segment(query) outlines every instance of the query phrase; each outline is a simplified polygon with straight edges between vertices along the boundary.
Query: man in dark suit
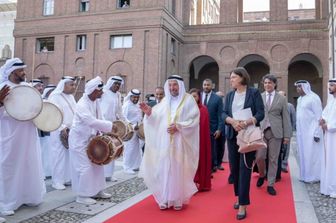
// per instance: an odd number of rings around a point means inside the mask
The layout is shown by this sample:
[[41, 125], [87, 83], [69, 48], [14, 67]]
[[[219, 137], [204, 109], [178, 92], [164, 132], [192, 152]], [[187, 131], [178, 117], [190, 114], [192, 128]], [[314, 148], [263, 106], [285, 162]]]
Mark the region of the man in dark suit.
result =
[[152, 107], [157, 104], [161, 102], [161, 101], [164, 97], [164, 91], [163, 87], [157, 87], [155, 90], [155, 100], [150, 100], [147, 104], [151, 107]]
[[224, 149], [222, 141], [222, 137], [223, 119], [222, 121], [223, 103], [222, 98], [217, 95], [212, 91], [213, 83], [211, 79], [205, 79], [203, 82], [202, 103], [207, 107], [209, 113], [210, 125], [211, 146], [212, 156], [212, 172], [216, 172], [217, 169], [224, 170], [224, 169], [221, 165], [224, 152]]
[[267, 192], [271, 195], [276, 195], [276, 191], [274, 188], [278, 164], [278, 159], [282, 143], [287, 144], [289, 143], [290, 136], [291, 132], [291, 128], [290, 126], [287, 99], [276, 91], [277, 79], [274, 75], [268, 74], [263, 77], [263, 83], [265, 91], [262, 93], [262, 97], [265, 107], [265, 118], [261, 123], [261, 127], [264, 133], [264, 140], [267, 144], [267, 148], [258, 150], [256, 156], [257, 163], [259, 172], [259, 178], [257, 182], [257, 187], [261, 187], [264, 182], [266, 171], [266, 163], [265, 161], [268, 157], [268, 162], [267, 177], [268, 183]]

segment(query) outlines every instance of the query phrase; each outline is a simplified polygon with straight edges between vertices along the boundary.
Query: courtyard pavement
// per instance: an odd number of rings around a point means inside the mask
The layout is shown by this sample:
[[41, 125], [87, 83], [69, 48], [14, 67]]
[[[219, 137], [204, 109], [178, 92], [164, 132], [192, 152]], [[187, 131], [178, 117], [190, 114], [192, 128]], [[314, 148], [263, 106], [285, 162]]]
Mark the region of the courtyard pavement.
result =
[[[75, 202], [75, 194], [71, 191], [71, 187], [67, 187], [65, 191], [57, 191], [52, 188], [50, 179], [46, 180], [47, 192], [43, 203], [37, 207], [31, 207], [23, 206], [16, 211], [14, 216], [6, 217], [8, 223], [19, 223], [56, 223], [60, 222], [65, 223], [77, 223], [81, 222], [88, 223], [99, 223], [126, 209], [150, 195], [150, 193], [147, 189], [142, 180], [134, 175], [130, 175], [123, 172], [122, 167], [122, 160], [117, 160], [115, 176], [118, 180], [117, 182], [108, 182], [106, 191], [112, 194], [112, 199], [99, 199], [96, 205], [88, 205], [78, 204]], [[291, 143], [291, 150], [289, 160], [295, 206], [298, 223], [332, 223], [336, 222], [336, 199], [330, 198], [319, 193], [319, 183], [309, 184], [298, 181], [299, 171], [295, 137], [293, 137]]]

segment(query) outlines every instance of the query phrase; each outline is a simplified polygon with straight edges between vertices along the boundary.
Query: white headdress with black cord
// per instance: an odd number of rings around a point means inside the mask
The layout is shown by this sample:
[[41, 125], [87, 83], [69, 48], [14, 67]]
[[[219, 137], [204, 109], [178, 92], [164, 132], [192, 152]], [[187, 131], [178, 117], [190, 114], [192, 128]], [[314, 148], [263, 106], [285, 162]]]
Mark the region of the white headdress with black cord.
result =
[[4, 65], [0, 67], [0, 72], [1, 78], [0, 83], [1, 83], [8, 80], [10, 74], [15, 70], [25, 68], [26, 66], [22, 60], [18, 58], [11, 58], [13, 59], [8, 59]]
[[130, 102], [130, 97], [133, 96], [140, 96], [141, 94], [140, 90], [136, 89], [132, 89], [132, 90], [128, 92], [127, 96], [125, 98], [124, 103], [126, 103]]
[[61, 94], [64, 90], [64, 88], [65, 84], [69, 82], [77, 80], [74, 78], [76, 77], [67, 76], [63, 76], [57, 85], [56, 89], [49, 95], [51, 96], [57, 94]]

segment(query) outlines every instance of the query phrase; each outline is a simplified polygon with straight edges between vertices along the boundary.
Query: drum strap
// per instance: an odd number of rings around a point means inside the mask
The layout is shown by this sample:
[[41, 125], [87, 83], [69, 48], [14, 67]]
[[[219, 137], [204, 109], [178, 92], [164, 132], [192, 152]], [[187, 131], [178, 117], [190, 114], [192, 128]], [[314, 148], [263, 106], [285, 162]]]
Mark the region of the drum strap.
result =
[[75, 113], [70, 103], [63, 94], [60, 94], [66, 102], [70, 108], [74, 116], [74, 114]]

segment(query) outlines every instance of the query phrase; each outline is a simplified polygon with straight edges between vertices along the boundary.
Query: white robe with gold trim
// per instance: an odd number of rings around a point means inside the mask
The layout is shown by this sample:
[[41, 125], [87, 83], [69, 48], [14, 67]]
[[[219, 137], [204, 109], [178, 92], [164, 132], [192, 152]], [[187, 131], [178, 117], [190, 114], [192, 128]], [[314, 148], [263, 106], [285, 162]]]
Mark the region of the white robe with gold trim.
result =
[[[199, 156], [199, 109], [193, 97], [186, 93], [184, 98], [179, 105], [174, 105], [170, 106], [170, 102], [168, 103], [165, 97], [163, 101], [152, 108], [152, 113], [149, 117], [145, 116], [144, 120], [145, 142], [146, 143], [144, 157], [140, 169], [139, 176], [144, 178], [144, 182], [152, 192], [158, 204], [168, 204], [168, 206], [181, 205], [188, 202], [190, 198], [197, 190], [193, 180], [197, 169]], [[173, 122], [176, 123], [178, 130], [175, 134], [171, 135], [167, 132], [168, 125]]]

